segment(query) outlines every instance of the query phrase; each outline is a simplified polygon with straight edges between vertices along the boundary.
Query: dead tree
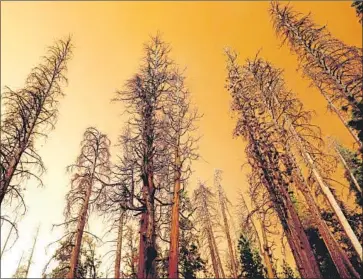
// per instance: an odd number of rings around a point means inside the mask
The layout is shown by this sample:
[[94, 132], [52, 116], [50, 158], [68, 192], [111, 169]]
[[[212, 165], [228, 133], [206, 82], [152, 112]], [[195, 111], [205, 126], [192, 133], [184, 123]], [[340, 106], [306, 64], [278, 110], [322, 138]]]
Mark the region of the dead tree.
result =
[[[283, 79], [281, 75], [282, 71], [273, 67], [272, 65], [256, 57], [255, 61], [249, 61], [247, 69], [253, 76], [260, 92], [261, 99], [268, 110], [271, 117], [279, 130], [281, 135], [289, 135], [284, 140], [287, 155], [285, 162], [292, 170], [291, 175], [295, 182], [296, 187], [300, 190], [314, 215], [318, 224], [319, 231], [323, 237], [329, 251], [341, 275], [345, 278], [350, 276], [345, 266], [346, 264], [353, 274], [357, 275], [347, 256], [335, 240], [321, 216], [320, 210], [317, 206], [304, 178], [301, 170], [297, 163], [298, 157], [293, 156], [293, 145], [304, 160], [307, 166], [338, 217], [342, 226], [359, 254], [362, 248], [360, 244], [326, 182], [322, 173], [326, 172], [325, 176], [328, 177], [331, 170], [324, 169], [324, 164], [329, 165], [329, 155], [322, 152], [320, 142], [322, 143], [319, 133], [310, 122], [310, 113], [304, 110], [302, 103], [295, 97], [293, 93], [285, 89]], [[345, 263], [340, 260], [344, 259]]]
[[227, 205], [230, 203], [222, 187], [221, 182], [222, 176], [221, 178], [222, 172], [221, 170], [216, 170], [214, 176], [214, 185], [217, 191], [218, 195], [219, 204], [223, 221], [223, 229], [227, 240], [228, 250], [228, 254], [230, 258], [231, 267], [232, 271], [232, 275], [235, 279], [238, 276], [237, 271], [236, 257], [235, 252], [233, 248], [232, 240], [230, 232], [230, 228], [229, 223], [227, 217], [227, 210], [228, 212]]
[[162, 159], [165, 153], [163, 141], [164, 132], [162, 123], [163, 113], [162, 114], [163, 103], [170, 93], [170, 84], [173, 78], [171, 72], [173, 64], [168, 56], [169, 48], [165, 43], [161, 41], [160, 36], [151, 38], [151, 42], [145, 45], [145, 56], [139, 71], [132, 79], [128, 80], [123, 90], [117, 92], [117, 96], [116, 100], [123, 101], [130, 116], [128, 123], [130, 130], [130, 139], [134, 143], [132, 148], [136, 158], [134, 164], [137, 168], [137, 173], [138, 177], [134, 177], [137, 185], [141, 183], [141, 195], [134, 193], [140, 206], [132, 207], [141, 213], [140, 226], [139, 260], [138, 267], [138, 278], [153, 278], [156, 276], [155, 271], [155, 260], [157, 256], [156, 244], [155, 203], [160, 205], [164, 202], [157, 199], [156, 195], [161, 189], [161, 178], [157, 175], [165, 166], [165, 160]]
[[67, 70], [67, 63], [70, 58], [72, 47], [70, 37], [66, 40], [60, 40], [53, 46], [48, 48], [48, 55], [43, 58], [43, 62], [34, 68], [26, 80], [24, 88], [15, 91], [7, 87], [5, 92], [1, 95], [3, 108], [1, 116], [1, 146], [0, 153], [1, 157], [0, 168], [1, 181], [0, 184], [0, 205], [4, 202], [5, 195], [10, 204], [13, 198], [19, 198], [24, 206], [22, 191], [20, 185], [24, 179], [31, 177], [36, 178], [42, 184], [39, 176], [45, 169], [41, 158], [35, 148], [35, 142], [39, 137], [46, 138], [50, 128], [53, 129], [56, 122], [58, 109], [57, 108], [59, 100], [64, 94], [62, 91], [62, 85], [68, 81], [64, 75]]
[[92, 234], [86, 231], [85, 228], [90, 214], [96, 206], [100, 196], [104, 195], [104, 187], [99, 181], [101, 180], [106, 181], [109, 175], [109, 159], [110, 155], [109, 150], [110, 142], [106, 135], [100, 132], [95, 128], [91, 127], [86, 129], [81, 144], [81, 151], [74, 165], [68, 166], [67, 170], [73, 174], [70, 191], [66, 194], [66, 207], [64, 212], [65, 222], [56, 226], [65, 226], [67, 233], [62, 239], [66, 237], [70, 238], [73, 247], [71, 253], [70, 268], [66, 278], [76, 278], [77, 270], [81, 248], [82, 238], [84, 233]]
[[172, 162], [171, 168], [174, 178], [172, 182], [174, 186], [172, 190], [173, 194], [170, 231], [170, 243], [168, 267], [168, 274], [169, 278], [179, 278], [178, 272], [179, 252], [179, 229], [180, 193], [182, 190], [181, 186], [186, 182], [191, 172], [190, 167], [191, 161], [197, 159], [196, 146], [197, 139], [192, 134], [196, 129], [195, 122], [201, 117], [196, 109], [191, 106], [190, 94], [185, 87], [184, 78], [178, 71], [174, 71], [170, 87], [170, 93], [163, 107], [165, 131], [166, 131], [164, 139], [166, 147], [166, 151], [170, 153], [170, 157]]
[[207, 244], [211, 260], [215, 278], [225, 278], [225, 276], [219, 253], [213, 228], [217, 225], [211, 220], [216, 220], [217, 216], [215, 212], [215, 206], [214, 195], [209, 188], [204, 185], [204, 183], [199, 182], [198, 188], [194, 192], [194, 202], [196, 206], [196, 214], [197, 222], [201, 228], [201, 237], [207, 240]]
[[288, 191], [290, 180], [286, 174], [290, 171], [284, 163], [285, 152], [283, 152], [283, 143], [281, 143], [279, 133], [272, 121], [258, 95], [258, 91], [255, 85], [254, 78], [249, 74], [245, 72], [236, 63], [236, 56], [230, 52], [227, 52], [227, 68], [228, 72], [227, 87], [233, 97], [232, 110], [238, 115], [238, 119], [234, 134], [242, 137], [248, 141], [246, 151], [249, 165], [255, 170], [256, 179], [261, 182], [270, 194], [270, 198], [279, 217], [293, 254], [300, 273], [302, 277], [311, 278], [322, 278], [311, 247], [290, 197]]
[[294, 11], [288, 6], [282, 6], [277, 2], [272, 2], [270, 10], [273, 22], [277, 35], [283, 39], [283, 42], [288, 44], [291, 50], [297, 54], [305, 75], [311, 79], [314, 85], [318, 87], [322, 93], [329, 98], [332, 104], [336, 104], [340, 109], [339, 117], [346, 112], [350, 115], [350, 120], [347, 127], [349, 129], [355, 129], [357, 134], [359, 147], [362, 148], [363, 136], [362, 126], [363, 118], [363, 92], [362, 49], [346, 45], [342, 42], [331, 35], [325, 26], [321, 27], [317, 26], [312, 20], [310, 15], [302, 15]]

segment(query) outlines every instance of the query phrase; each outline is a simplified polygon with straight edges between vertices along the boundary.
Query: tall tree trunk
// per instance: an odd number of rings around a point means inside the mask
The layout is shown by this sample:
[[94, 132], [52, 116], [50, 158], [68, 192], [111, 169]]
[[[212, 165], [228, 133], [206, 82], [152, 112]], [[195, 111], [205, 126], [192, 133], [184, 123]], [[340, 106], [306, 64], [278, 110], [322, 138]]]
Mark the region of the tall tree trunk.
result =
[[67, 279], [71, 279], [76, 278], [76, 274], [79, 261], [79, 257], [81, 246], [83, 234], [87, 218], [88, 208], [92, 190], [92, 180], [86, 182], [89, 184], [87, 186], [87, 190], [85, 200], [83, 204], [81, 209], [77, 227], [76, 237], [75, 244], [72, 250], [71, 258], [70, 263], [70, 269], [67, 275]]
[[120, 275], [120, 268], [121, 260], [122, 246], [123, 234], [124, 216], [125, 212], [121, 209], [119, 220], [118, 232], [117, 245], [116, 251], [115, 268], [115, 279], [117, 279], [121, 278]]
[[[232, 266], [232, 274], [234, 278], [237, 278], [237, 270], [235, 257], [233, 249], [232, 242], [230, 234], [229, 226], [227, 218], [225, 209], [225, 205], [220, 199], [221, 211], [223, 219], [224, 226], [224, 230], [227, 238], [228, 249]], [[221, 187], [219, 184], [218, 187]]]
[[293, 136], [294, 136], [300, 147], [300, 149], [304, 158], [311, 170], [314, 176], [316, 181], [319, 184], [320, 188], [324, 194], [336, 215], [347, 236], [358, 255], [362, 261], [362, 247], [357, 237], [348, 222], [330, 189], [327, 185], [325, 185], [324, 181], [318, 170], [317, 170], [311, 157], [309, 153], [305, 151], [303, 146], [297, 133], [295, 129], [291, 124], [291, 122], [287, 122], [290, 123], [290, 130]]
[[349, 259], [346, 254], [341, 248], [334, 238], [330, 231], [328, 227], [322, 218], [320, 212], [312, 195], [310, 189], [307, 188], [303, 181], [301, 181], [302, 176], [297, 183], [298, 188], [302, 192], [312, 214], [312, 217], [317, 226], [319, 232], [325, 244], [341, 278], [352, 278], [351, 274], [357, 278], [360, 277], [352, 265]]
[[216, 258], [215, 251], [215, 247], [214, 247], [212, 239], [213, 237], [211, 234], [211, 233], [208, 229], [207, 233], [208, 245], [209, 247], [212, 264], [213, 270], [214, 270], [215, 278], [220, 278], [219, 270], [218, 265]]
[[180, 186], [180, 179], [181, 175], [180, 170], [181, 165], [178, 147], [176, 150], [175, 165], [174, 189], [173, 198], [172, 212], [171, 221], [170, 247], [169, 253], [168, 272], [169, 278], [179, 278], [178, 273], [178, 265], [179, 243], [179, 206], [180, 200], [179, 196]]
[[[276, 276], [276, 274], [274, 268], [273, 268], [271, 259], [269, 255], [268, 239], [267, 238], [266, 229], [263, 223], [260, 218], [261, 229], [262, 233], [262, 237], [263, 241], [262, 240], [263, 248], [263, 254], [265, 265], [266, 265], [267, 273], [269, 279], [277, 277]], [[258, 238], [259, 240], [259, 235]]]
[[27, 266], [25, 272], [25, 278], [28, 278], [28, 275], [29, 271], [32, 261], [34, 251], [38, 236], [39, 232], [39, 226], [38, 226], [36, 234], [34, 238], [33, 246], [32, 247], [30, 257], [29, 257]]
[[226, 278], [225, 275], [223, 267], [219, 254], [218, 247], [215, 240], [215, 236], [214, 238], [212, 227], [210, 225], [210, 229], [212, 234], [212, 243], [214, 247], [215, 251], [215, 254], [217, 265], [219, 269], [220, 273], [222, 277], [222, 278]]
[[[271, 187], [277, 186], [278, 190], [283, 198], [284, 207], [277, 211], [281, 221], [294, 257], [300, 274], [304, 278], [322, 278], [318, 265], [307, 237], [290, 197], [285, 187], [277, 184], [272, 181], [268, 172], [264, 167], [262, 170], [265, 178], [266, 188], [272, 191]], [[256, 145], [256, 149], [261, 158], [262, 154], [258, 145]], [[269, 160], [272, 161], [272, 155], [268, 153]], [[256, 142], [253, 136], [251, 136], [252, 141]], [[275, 193], [271, 194], [275, 196]]]
[[154, 222], [155, 218], [154, 203], [154, 196], [155, 190], [153, 182], [153, 176], [150, 172], [150, 174], [145, 175], [143, 192], [143, 199], [145, 203], [146, 210], [142, 213], [141, 218], [140, 236], [139, 253], [138, 278], [155, 278], [155, 259], [157, 256], [157, 252], [155, 248], [155, 226]]
[[[342, 211], [335, 198], [331, 192], [330, 188], [325, 184], [324, 180], [316, 168], [313, 160], [310, 155], [305, 149], [301, 141], [300, 137], [296, 131], [294, 126], [293, 126], [289, 117], [285, 115], [283, 116], [286, 121], [288, 126], [289, 131], [297, 143], [298, 143], [299, 149], [306, 163], [313, 174], [317, 183], [319, 184], [320, 188], [330, 204], [346, 234], [351, 243], [361, 260], [362, 260], [362, 247], [357, 237], [348, 222]], [[275, 94], [272, 95], [276, 104], [281, 105]]]

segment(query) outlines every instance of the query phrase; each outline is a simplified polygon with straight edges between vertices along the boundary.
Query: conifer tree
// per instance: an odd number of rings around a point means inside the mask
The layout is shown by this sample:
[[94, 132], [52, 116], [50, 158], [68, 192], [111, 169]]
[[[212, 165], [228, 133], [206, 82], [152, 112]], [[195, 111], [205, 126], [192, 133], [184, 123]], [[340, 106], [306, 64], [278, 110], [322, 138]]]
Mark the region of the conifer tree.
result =
[[18, 90], [12, 90], [8, 86], [1, 96], [2, 101], [1, 120], [0, 177], [0, 204], [1, 206], [6, 196], [9, 203], [14, 198], [19, 198], [25, 208], [22, 192], [23, 186], [20, 187], [23, 181], [31, 177], [35, 178], [42, 184], [39, 174], [43, 173], [45, 169], [42, 160], [35, 147], [35, 142], [40, 138], [46, 138], [50, 129], [53, 129], [57, 119], [58, 105], [59, 100], [64, 94], [62, 88], [67, 81], [65, 74], [67, 70], [67, 65], [72, 53], [72, 49], [71, 39], [59, 40], [52, 46], [48, 48], [48, 55], [43, 58], [43, 62], [33, 68], [25, 82], [25, 86]]
[[227, 68], [228, 72], [227, 87], [233, 97], [232, 109], [238, 117], [234, 135], [241, 136], [248, 142], [246, 150], [248, 162], [252, 169], [252, 174], [258, 183], [264, 186], [269, 194], [275, 210], [279, 217], [300, 273], [302, 277], [321, 278], [321, 275], [316, 260], [301, 223], [288, 192], [292, 182], [290, 176], [292, 170], [287, 161], [288, 155], [285, 142], [281, 141], [281, 135], [270, 116], [264, 103], [262, 103], [253, 77], [236, 64], [236, 55], [227, 51]]
[[310, 15], [302, 15], [292, 10], [291, 6], [282, 6], [276, 1], [271, 3], [271, 7], [270, 11], [277, 35], [282, 38], [283, 42], [288, 44], [292, 51], [296, 53], [303, 69], [303, 73], [311, 79], [314, 85], [318, 88], [331, 106], [338, 107], [335, 110], [341, 120], [347, 119], [349, 130], [353, 129], [359, 147], [362, 153], [363, 131], [363, 91], [362, 49], [357, 47], [348, 46], [341, 41], [332, 36], [325, 26], [321, 27], [317, 26], [312, 20]]
[[245, 235], [241, 235], [238, 243], [238, 247], [240, 254], [240, 260], [242, 272], [239, 278], [254, 279], [261, 279], [265, 278], [264, 273], [263, 265], [262, 264], [262, 260], [257, 250], [253, 249], [250, 241]]

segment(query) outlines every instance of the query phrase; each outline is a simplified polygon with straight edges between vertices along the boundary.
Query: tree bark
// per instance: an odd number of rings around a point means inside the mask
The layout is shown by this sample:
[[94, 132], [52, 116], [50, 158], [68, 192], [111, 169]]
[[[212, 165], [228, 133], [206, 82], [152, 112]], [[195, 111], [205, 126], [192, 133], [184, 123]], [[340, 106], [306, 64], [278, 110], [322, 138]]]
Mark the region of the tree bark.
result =
[[87, 181], [88, 185], [87, 186], [87, 190], [85, 200], [82, 206], [77, 227], [76, 238], [75, 244], [72, 250], [71, 258], [70, 263], [70, 269], [67, 275], [67, 279], [71, 279], [76, 278], [76, 274], [79, 261], [79, 257], [81, 246], [84, 229], [86, 223], [89, 204], [92, 188], [92, 181]]
[[269, 279], [277, 277], [275, 275], [275, 273], [274, 268], [273, 268], [271, 260], [269, 256], [269, 252], [268, 241], [267, 237], [266, 230], [263, 224], [260, 219], [262, 233], [263, 245], [263, 253], [264, 261], [266, 265], [267, 273]]
[[[224, 227], [225, 235], [226, 233], [228, 247], [229, 253], [231, 260], [233, 277], [236, 278], [237, 278], [238, 275], [237, 272], [236, 262], [234, 253], [233, 248], [232, 242], [230, 234], [229, 226], [227, 218], [225, 209], [225, 205], [220, 199], [221, 211], [223, 219]], [[221, 187], [221, 185], [218, 185], [218, 187]], [[218, 190], [221, 191], [221, 189]]]
[[208, 244], [210, 252], [212, 264], [213, 270], [214, 270], [215, 278], [220, 278], [219, 270], [218, 265], [215, 254], [215, 250], [212, 239], [213, 237], [208, 229], [207, 234]]
[[169, 277], [174, 279], [179, 278], [178, 271], [178, 265], [179, 243], [179, 206], [180, 200], [179, 196], [180, 186], [180, 179], [181, 175], [180, 170], [180, 163], [181, 165], [178, 147], [176, 151], [175, 166], [174, 188], [173, 199], [172, 211], [171, 222], [170, 247], [169, 254], [168, 273]]
[[139, 253], [138, 278], [155, 278], [155, 259], [157, 255], [157, 252], [155, 248], [155, 226], [154, 222], [155, 218], [154, 203], [154, 194], [155, 190], [153, 182], [153, 176], [150, 172], [144, 180], [143, 195], [143, 199], [145, 202], [145, 210], [141, 216], [140, 238]]
[[118, 231], [117, 246], [115, 264], [115, 278], [117, 279], [121, 278], [120, 275], [120, 268], [121, 260], [122, 246], [123, 234], [124, 216], [125, 212], [121, 209], [119, 221]]

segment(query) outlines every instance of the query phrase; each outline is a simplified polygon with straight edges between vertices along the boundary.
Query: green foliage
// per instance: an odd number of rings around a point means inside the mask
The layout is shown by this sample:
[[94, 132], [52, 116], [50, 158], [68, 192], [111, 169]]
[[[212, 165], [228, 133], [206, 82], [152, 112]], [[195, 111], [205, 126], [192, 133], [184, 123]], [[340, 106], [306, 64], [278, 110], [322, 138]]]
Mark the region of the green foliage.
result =
[[254, 279], [264, 279], [264, 267], [262, 264], [262, 260], [257, 250], [253, 249], [251, 242], [245, 235], [241, 235], [238, 242], [238, 247], [240, 255], [240, 260], [242, 272], [239, 278]]
[[[76, 279], [91, 278], [102, 278], [102, 274], [98, 274], [98, 270], [101, 263], [100, 259], [95, 257], [95, 245], [93, 241], [90, 237], [86, 236], [83, 239], [83, 244], [81, 248], [79, 265], [76, 272]], [[60, 248], [58, 248], [51, 259], [57, 262], [57, 266], [48, 274], [43, 273], [45, 278], [65, 278], [70, 268], [69, 264], [71, 256], [72, 248], [73, 246], [71, 242], [66, 240], [60, 243]]]
[[[354, 176], [361, 188], [362, 186], [363, 189], [363, 160], [362, 160], [357, 152], [353, 152], [348, 149], [341, 146], [339, 146], [339, 151], [344, 159], [345, 159], [350, 170]], [[356, 202], [359, 206], [363, 207], [363, 198], [361, 192], [357, 188], [355, 184], [350, 178], [350, 176], [347, 170], [345, 175], [348, 180], [350, 183], [350, 190], [353, 191], [356, 197]]]
[[182, 243], [185, 245], [181, 245], [180, 250], [180, 255], [179, 270], [184, 279], [192, 279], [197, 278], [197, 272], [202, 271], [205, 269], [206, 262], [201, 258], [197, 245], [194, 243], [188, 244], [186, 243]]
[[286, 261], [284, 261], [282, 267], [283, 271], [282, 269], [281, 276], [279, 277], [287, 279], [292, 279], [296, 278], [295, 274], [293, 270], [288, 264]]

